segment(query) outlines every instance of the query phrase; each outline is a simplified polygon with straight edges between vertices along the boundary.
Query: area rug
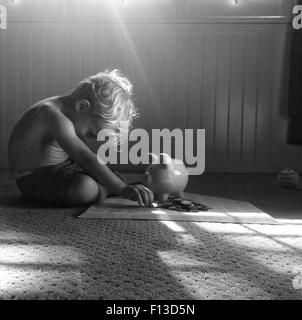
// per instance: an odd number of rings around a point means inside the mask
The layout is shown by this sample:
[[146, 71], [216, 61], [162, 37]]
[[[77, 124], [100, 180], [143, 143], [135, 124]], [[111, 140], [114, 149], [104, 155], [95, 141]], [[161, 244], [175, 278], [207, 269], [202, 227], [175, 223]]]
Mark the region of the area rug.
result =
[[278, 222], [270, 216], [248, 202], [238, 201], [230, 199], [221, 198], [195, 194], [189, 193], [185, 193], [183, 198], [199, 202], [211, 208], [210, 210], [197, 212], [181, 212], [167, 209], [155, 208], [139, 207], [138, 204], [132, 201], [118, 197], [107, 198], [102, 204], [95, 204], [91, 206], [83, 213], [78, 218], [105, 219], [147, 220], [176, 221], [214, 222], [237, 223], [278, 224]]
[[15, 196], [10, 199], [1, 200], [0, 207], [0, 299], [68, 299], [72, 300], [133, 299], [279, 299], [302, 299], [302, 289], [299, 285], [302, 274], [302, 223], [273, 225], [263, 224], [252, 224], [143, 220], [129, 220], [77, 219], [76, 216], [86, 208], [58, 208], [27, 204], [20, 201]]

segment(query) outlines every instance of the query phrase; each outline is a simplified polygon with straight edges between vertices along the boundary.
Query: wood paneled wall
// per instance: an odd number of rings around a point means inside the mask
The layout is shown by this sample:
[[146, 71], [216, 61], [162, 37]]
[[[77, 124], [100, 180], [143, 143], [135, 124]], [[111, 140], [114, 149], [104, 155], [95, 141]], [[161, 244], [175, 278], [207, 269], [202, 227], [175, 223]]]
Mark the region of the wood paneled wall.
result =
[[106, 22], [94, 20], [78, 21], [23, 21], [16, 18], [5, 32], [0, 32], [0, 165], [7, 166], [7, 141], [12, 128], [19, 115], [33, 103], [48, 96], [64, 93], [76, 85], [82, 78], [105, 69], [119, 68], [133, 81], [137, 105], [142, 115], [134, 124], [149, 130], [153, 128], [204, 128], [206, 133], [206, 170], [232, 172], [274, 172], [288, 166], [302, 172], [302, 153], [299, 147], [291, 146], [286, 143], [287, 119], [287, 97], [290, 33], [289, 19], [285, 17], [271, 18], [210, 19], [206, 21], [176, 21], [167, 23], [134, 21], [125, 23], [116, 16], [116, 21]]

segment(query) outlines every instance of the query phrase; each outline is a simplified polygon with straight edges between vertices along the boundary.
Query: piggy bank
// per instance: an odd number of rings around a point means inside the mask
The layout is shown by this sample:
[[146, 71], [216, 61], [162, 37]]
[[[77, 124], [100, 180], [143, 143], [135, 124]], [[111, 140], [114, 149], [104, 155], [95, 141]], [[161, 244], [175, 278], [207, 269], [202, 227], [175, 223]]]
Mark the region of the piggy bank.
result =
[[144, 174], [143, 178], [143, 182], [145, 186], [152, 190], [154, 194], [156, 199], [163, 202], [167, 200], [170, 195], [182, 198], [183, 196], [183, 192], [188, 182], [188, 172], [182, 161], [177, 159], [172, 159], [168, 154], [162, 153], [158, 156], [154, 154], [150, 154], [152, 159], [152, 163], [148, 166]]

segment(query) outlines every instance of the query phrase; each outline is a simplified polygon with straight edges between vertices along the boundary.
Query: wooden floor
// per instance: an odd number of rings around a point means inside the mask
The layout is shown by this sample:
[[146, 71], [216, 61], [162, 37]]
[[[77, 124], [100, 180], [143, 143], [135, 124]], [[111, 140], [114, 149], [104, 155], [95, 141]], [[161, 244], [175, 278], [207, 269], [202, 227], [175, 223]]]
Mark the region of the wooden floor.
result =
[[[191, 176], [186, 191], [196, 193], [218, 197], [222, 197], [237, 200], [248, 201], [257, 207], [275, 218], [294, 219], [302, 219], [302, 188], [295, 190], [289, 190], [278, 187], [276, 180], [276, 175], [270, 174], [253, 174], [231, 173], [227, 174], [217, 173], [206, 173], [201, 176]], [[8, 170], [0, 169], [0, 205], [6, 201], [8, 197], [18, 197], [19, 192], [14, 181], [11, 177]]]

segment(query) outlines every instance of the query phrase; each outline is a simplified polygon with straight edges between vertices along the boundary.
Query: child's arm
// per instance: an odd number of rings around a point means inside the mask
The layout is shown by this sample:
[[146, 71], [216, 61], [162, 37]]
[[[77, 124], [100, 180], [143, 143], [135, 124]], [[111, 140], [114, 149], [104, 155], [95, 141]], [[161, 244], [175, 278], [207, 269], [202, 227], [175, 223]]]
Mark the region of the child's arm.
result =
[[73, 123], [68, 118], [57, 111], [50, 109], [45, 112], [45, 122], [50, 133], [58, 143], [70, 157], [72, 159], [86, 172], [90, 175], [101, 185], [102, 185], [112, 192], [134, 201], [138, 201], [140, 205], [151, 206], [153, 199], [153, 195], [152, 191], [142, 185], [130, 186], [126, 184], [108, 168], [106, 164], [101, 164], [98, 162], [96, 154], [91, 151], [82, 141], [77, 135]]

